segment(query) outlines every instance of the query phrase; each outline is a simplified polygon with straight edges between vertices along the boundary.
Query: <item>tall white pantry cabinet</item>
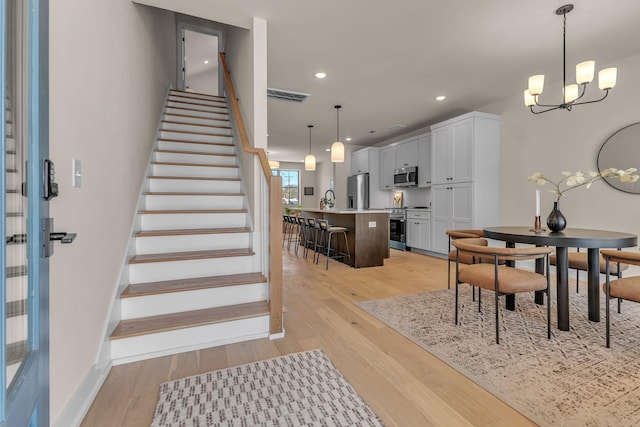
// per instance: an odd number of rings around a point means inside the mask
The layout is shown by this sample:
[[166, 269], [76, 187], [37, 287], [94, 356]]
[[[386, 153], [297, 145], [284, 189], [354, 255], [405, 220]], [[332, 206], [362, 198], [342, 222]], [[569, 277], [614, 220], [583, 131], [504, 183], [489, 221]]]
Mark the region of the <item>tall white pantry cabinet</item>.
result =
[[480, 112], [472, 112], [431, 126], [432, 158], [432, 215], [431, 220], [432, 251], [445, 254], [449, 251], [447, 231], [451, 229], [480, 229], [487, 226], [500, 225], [500, 117]]

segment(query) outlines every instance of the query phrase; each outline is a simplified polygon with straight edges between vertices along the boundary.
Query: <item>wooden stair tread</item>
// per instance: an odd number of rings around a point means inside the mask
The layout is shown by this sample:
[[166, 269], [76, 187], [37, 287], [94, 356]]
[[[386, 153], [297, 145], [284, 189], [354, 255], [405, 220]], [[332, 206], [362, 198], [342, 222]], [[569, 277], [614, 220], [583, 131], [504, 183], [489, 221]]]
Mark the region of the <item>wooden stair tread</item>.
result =
[[[225, 129], [231, 129], [231, 127], [229, 126], [214, 125], [197, 123], [189, 123], [174, 121], [166, 120], [162, 120], [161, 123], [174, 124], [182, 125], [197, 126], [210, 128]], [[165, 130], [171, 130], [169, 129], [162, 129]]]
[[209, 145], [218, 146], [230, 147], [234, 146], [234, 143], [215, 142], [197, 141], [181, 140], [177, 139], [163, 138], [158, 138], [158, 141], [165, 142], [174, 142], [178, 143], [195, 144]]
[[240, 178], [227, 178], [205, 177], [191, 177], [175, 176], [157, 175], [147, 176], [147, 179], [160, 179], [183, 180], [193, 180], [216, 181], [227, 181], [236, 182], [240, 181]]
[[196, 155], [217, 156], [226, 157], [235, 157], [236, 155], [232, 153], [219, 153], [201, 152], [197, 151], [177, 150], [156, 149], [154, 152], [161, 153], [185, 154]]
[[[228, 119], [220, 119], [208, 118], [199, 116], [184, 114], [166, 113], [165, 116], [180, 117], [191, 118], [196, 119], [213, 120], [229, 122], [231, 121]], [[192, 124], [190, 123], [180, 122], [186, 124]]]
[[160, 162], [155, 161], [150, 163], [153, 164], [163, 165], [184, 166], [188, 166], [207, 167], [230, 168], [238, 168], [238, 165], [211, 164], [188, 163], [180, 162]]
[[237, 193], [215, 192], [143, 192], [143, 195], [162, 196], [242, 196], [242, 193]]
[[223, 307], [219, 307], [148, 317], [136, 319], [124, 320], [120, 322], [111, 335], [112, 340], [144, 335], [206, 325], [267, 315], [269, 314], [269, 305], [267, 301], [260, 301], [251, 303]]
[[179, 133], [182, 134], [201, 135], [208, 136], [221, 137], [225, 137], [232, 138], [232, 136], [228, 134], [222, 134], [203, 132], [186, 131], [180, 130], [165, 129], [161, 129], [161, 132]]
[[197, 214], [204, 213], [202, 214], [219, 213], [244, 213], [248, 212], [244, 209], [191, 209], [189, 210], [142, 210], [138, 212], [141, 214]]
[[265, 276], [260, 273], [255, 272], [253, 273], [246, 273], [216, 276], [185, 279], [180, 279], [167, 281], [151, 282], [135, 284], [131, 284], [121, 293], [120, 298], [126, 298], [177, 292], [224, 287], [256, 283], [264, 283], [267, 281]]
[[209, 94], [205, 93], [197, 92], [189, 92], [177, 89], [171, 89], [170, 92], [173, 93], [183, 96], [186, 96], [197, 97], [193, 95], [208, 97], [216, 99], [220, 99], [225, 100], [226, 98], [225, 96]]
[[129, 264], [134, 264], [177, 261], [203, 259], [243, 256], [251, 256], [255, 254], [251, 249], [245, 248], [240, 249], [229, 249], [207, 250], [180, 252], [153, 254], [136, 255], [129, 260]]
[[180, 229], [168, 230], [146, 231], [136, 232], [135, 237], [151, 237], [166, 236], [189, 235], [214, 234], [246, 233], [251, 231], [251, 229], [247, 227], [237, 227], [233, 228], [218, 228], [196, 229]]
[[8, 366], [22, 361], [24, 357], [27, 353], [27, 340], [11, 343], [6, 345], [6, 365]]

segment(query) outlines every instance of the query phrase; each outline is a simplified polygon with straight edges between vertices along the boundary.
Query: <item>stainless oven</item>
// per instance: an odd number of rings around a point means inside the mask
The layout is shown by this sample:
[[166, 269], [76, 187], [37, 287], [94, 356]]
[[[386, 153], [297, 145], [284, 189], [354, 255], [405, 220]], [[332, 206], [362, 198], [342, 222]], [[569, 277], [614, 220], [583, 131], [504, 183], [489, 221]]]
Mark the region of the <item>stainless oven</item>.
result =
[[406, 250], [406, 208], [393, 208], [389, 209], [390, 217], [390, 247], [401, 250]]

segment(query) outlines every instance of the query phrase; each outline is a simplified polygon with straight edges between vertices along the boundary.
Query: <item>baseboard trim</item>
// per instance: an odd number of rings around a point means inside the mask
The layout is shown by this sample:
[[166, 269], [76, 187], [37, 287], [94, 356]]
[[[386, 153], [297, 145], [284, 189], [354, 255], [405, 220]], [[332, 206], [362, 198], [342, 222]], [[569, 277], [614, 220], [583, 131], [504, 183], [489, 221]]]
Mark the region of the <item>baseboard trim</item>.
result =
[[93, 366], [82, 382], [76, 389], [74, 394], [58, 417], [52, 425], [55, 427], [79, 427], [104, 382], [112, 367], [112, 363], [108, 360], [107, 363], [102, 365], [97, 364]]

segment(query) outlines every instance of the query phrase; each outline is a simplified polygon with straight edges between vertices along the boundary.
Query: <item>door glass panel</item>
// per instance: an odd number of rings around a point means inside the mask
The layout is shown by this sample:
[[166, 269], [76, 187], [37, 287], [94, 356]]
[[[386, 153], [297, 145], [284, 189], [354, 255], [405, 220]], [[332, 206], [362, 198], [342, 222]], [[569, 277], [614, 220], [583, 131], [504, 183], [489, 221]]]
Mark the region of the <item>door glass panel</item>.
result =
[[6, 282], [5, 290], [6, 348], [6, 385], [10, 387], [30, 348], [28, 337], [29, 323], [29, 287], [27, 259], [27, 229], [28, 213], [26, 191], [26, 172], [27, 146], [26, 118], [23, 111], [27, 111], [25, 85], [27, 80], [25, 75], [26, 39], [24, 30], [26, 26], [24, 1], [8, 1], [7, 5], [6, 22], [5, 98], [3, 119], [5, 124], [5, 171], [6, 185], [4, 190], [5, 204], [6, 244], [5, 248]]

